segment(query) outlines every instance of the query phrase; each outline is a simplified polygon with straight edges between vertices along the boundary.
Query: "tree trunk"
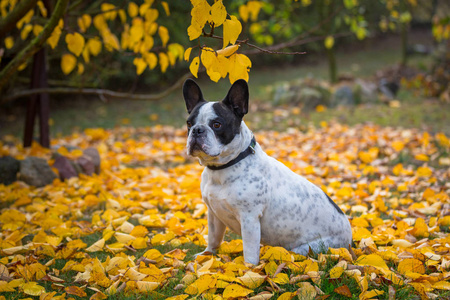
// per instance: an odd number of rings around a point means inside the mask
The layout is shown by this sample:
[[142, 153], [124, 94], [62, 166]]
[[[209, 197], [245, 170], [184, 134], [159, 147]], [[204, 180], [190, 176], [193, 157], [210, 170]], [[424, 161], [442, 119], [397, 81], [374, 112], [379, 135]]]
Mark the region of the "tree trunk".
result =
[[401, 57], [401, 64], [402, 66], [406, 66], [407, 62], [407, 58], [408, 36], [408, 24], [404, 23], [402, 23], [401, 26], [401, 52], [402, 50]]
[[337, 69], [335, 53], [335, 48], [333, 47], [329, 49], [327, 49], [328, 62], [329, 68], [329, 78], [331, 83], [336, 83], [337, 81]]

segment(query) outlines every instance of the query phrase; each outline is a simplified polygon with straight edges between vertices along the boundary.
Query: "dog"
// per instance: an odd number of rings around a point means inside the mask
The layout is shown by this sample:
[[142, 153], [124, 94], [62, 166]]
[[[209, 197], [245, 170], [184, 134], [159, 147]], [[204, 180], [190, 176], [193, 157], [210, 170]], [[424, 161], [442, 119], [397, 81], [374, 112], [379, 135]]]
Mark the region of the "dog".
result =
[[244, 261], [255, 265], [259, 264], [260, 245], [280, 246], [302, 255], [307, 255], [310, 251], [319, 252], [327, 251], [328, 247], [337, 248], [348, 248], [352, 242], [352, 231], [347, 217], [325, 192], [275, 159], [269, 156], [264, 152], [243, 120], [248, 111], [249, 92], [246, 80], [235, 81], [222, 101], [208, 102], [204, 100], [200, 87], [193, 80], [187, 79], [183, 86], [183, 94], [187, 110], [189, 114], [187, 121], [188, 135], [186, 148], [189, 155], [197, 158], [205, 168], [201, 176], [201, 188], [202, 198], [207, 207], [208, 229], [207, 248], [197, 255], [215, 254], [223, 239], [226, 227], [242, 236]]

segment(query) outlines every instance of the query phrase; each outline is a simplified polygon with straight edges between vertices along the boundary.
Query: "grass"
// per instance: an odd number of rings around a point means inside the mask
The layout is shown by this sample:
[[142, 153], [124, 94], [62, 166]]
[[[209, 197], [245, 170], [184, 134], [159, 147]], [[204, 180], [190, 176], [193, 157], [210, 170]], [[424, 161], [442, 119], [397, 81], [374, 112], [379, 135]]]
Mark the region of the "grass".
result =
[[[426, 100], [407, 90], [400, 90], [398, 98], [401, 102], [401, 108], [393, 108], [383, 104], [360, 105], [351, 109], [345, 108], [329, 109], [323, 112], [302, 113], [288, 118], [276, 118], [272, 112], [277, 109], [289, 109], [289, 107], [274, 107], [267, 92], [267, 86], [307, 77], [327, 80], [327, 67], [323, 56], [315, 54], [301, 56], [301, 63], [297, 65], [287, 65], [279, 67], [254, 67], [250, 73], [250, 105], [257, 109], [247, 116], [253, 130], [273, 129], [282, 130], [292, 126], [305, 128], [310, 124], [319, 125], [321, 121], [336, 120], [342, 123], [351, 125], [366, 122], [372, 122], [380, 125], [410, 128], [419, 128], [429, 131], [450, 133], [450, 124], [447, 119], [450, 105], [438, 101]], [[107, 101], [106, 103], [95, 97], [76, 97], [62, 101], [55, 97], [51, 105], [51, 136], [65, 135], [85, 129], [98, 127], [111, 128], [118, 126], [129, 126], [140, 127], [161, 124], [179, 127], [184, 125], [186, 113], [180, 87], [179, 93], [173, 93], [165, 98], [155, 102], [143, 101]], [[352, 49], [343, 49], [336, 54], [339, 73], [364, 78], [373, 76], [378, 70], [395, 64], [400, 61], [399, 43], [392, 37], [381, 40], [369, 40], [362, 44], [354, 44]], [[0, 137], [5, 135], [22, 136], [24, 130], [25, 100], [21, 99], [18, 104], [23, 106], [13, 106], [0, 113]], [[198, 81], [207, 100], [221, 100], [230, 86], [227, 78], [214, 85], [203, 72]], [[417, 56], [410, 59], [410, 66], [423, 67], [431, 64], [431, 56]], [[268, 104], [270, 108], [260, 109]], [[353, 49], [359, 47], [358, 51]]]

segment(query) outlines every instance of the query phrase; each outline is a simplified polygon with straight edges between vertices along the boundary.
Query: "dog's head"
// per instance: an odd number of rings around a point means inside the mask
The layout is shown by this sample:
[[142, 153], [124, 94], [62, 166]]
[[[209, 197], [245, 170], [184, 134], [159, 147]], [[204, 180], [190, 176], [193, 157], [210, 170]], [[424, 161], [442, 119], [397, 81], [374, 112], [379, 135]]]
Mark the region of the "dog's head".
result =
[[204, 100], [202, 93], [198, 85], [193, 80], [189, 79], [185, 81], [183, 88], [183, 93], [188, 113], [187, 124], [188, 131], [187, 150], [189, 155], [197, 157], [203, 162], [220, 162], [220, 157], [230, 155], [230, 151], [237, 148], [240, 139], [241, 123], [244, 116], [248, 111], [248, 103], [249, 95], [247, 82], [244, 80], [238, 80], [233, 84], [225, 98], [221, 101], [217, 102], [208, 102]]

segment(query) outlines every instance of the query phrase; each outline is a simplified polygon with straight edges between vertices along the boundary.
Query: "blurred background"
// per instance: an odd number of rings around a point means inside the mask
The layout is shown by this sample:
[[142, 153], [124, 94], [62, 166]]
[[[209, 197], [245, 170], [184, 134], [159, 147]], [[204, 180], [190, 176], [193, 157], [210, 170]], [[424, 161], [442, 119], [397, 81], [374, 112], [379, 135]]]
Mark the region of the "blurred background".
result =
[[[446, 0], [268, 0], [264, 1], [223, 1], [228, 13], [237, 16], [243, 26], [239, 38], [268, 51], [264, 52], [244, 44], [238, 50], [253, 61], [249, 76], [251, 114], [245, 117], [253, 130], [284, 130], [289, 127], [304, 129], [332, 121], [353, 125], [357, 123], [370, 122], [386, 126], [400, 126], [450, 134], [450, 51], [450, 2]], [[33, 69], [33, 62], [31, 58], [6, 80], [0, 91], [0, 139], [23, 138], [30, 95], [21, 96], [21, 92], [37, 88], [33, 76], [40, 78], [46, 72], [46, 87], [49, 91], [49, 125], [51, 137], [63, 136], [86, 128], [126, 126], [153, 126], [157, 124], [183, 126], [186, 114], [181, 92], [181, 83], [189, 73], [189, 64], [171, 44], [180, 45], [185, 49], [198, 45], [207, 45], [217, 50], [221, 48], [221, 40], [204, 37], [190, 42], [187, 29], [191, 23], [192, 4], [188, 1], [72, 1], [63, 13], [64, 24], [60, 24], [60, 37], [56, 44], [45, 43], [44, 67]], [[0, 69], [6, 70], [8, 66], [20, 52], [28, 47], [44, 27], [59, 1], [14, 1], [0, 0], [1, 14]], [[155, 53], [159, 63], [151, 68], [151, 60], [146, 60], [146, 68], [140, 71], [137, 59], [142, 54], [124, 42], [140, 18], [151, 18], [146, 13], [152, 9], [157, 25], [148, 52]], [[197, 80], [207, 100], [222, 100], [231, 85], [227, 77], [215, 84], [201, 68]], [[31, 2], [31, 17], [29, 12], [8, 28], [4, 24], [16, 6]], [[77, 53], [75, 38], [77, 32], [83, 36], [83, 48]], [[133, 95], [151, 95], [145, 100], [134, 99]], [[110, 96], [105, 90], [122, 93], [120, 97]], [[100, 41], [99, 50], [90, 39]], [[105, 16], [105, 25], [95, 16]], [[293, 55], [278, 52], [306, 52]], [[91, 93], [77, 93], [82, 89], [89, 89]], [[108, 38], [112, 36], [116, 39], [109, 45]], [[221, 29], [217, 29], [214, 34], [221, 35]]]

